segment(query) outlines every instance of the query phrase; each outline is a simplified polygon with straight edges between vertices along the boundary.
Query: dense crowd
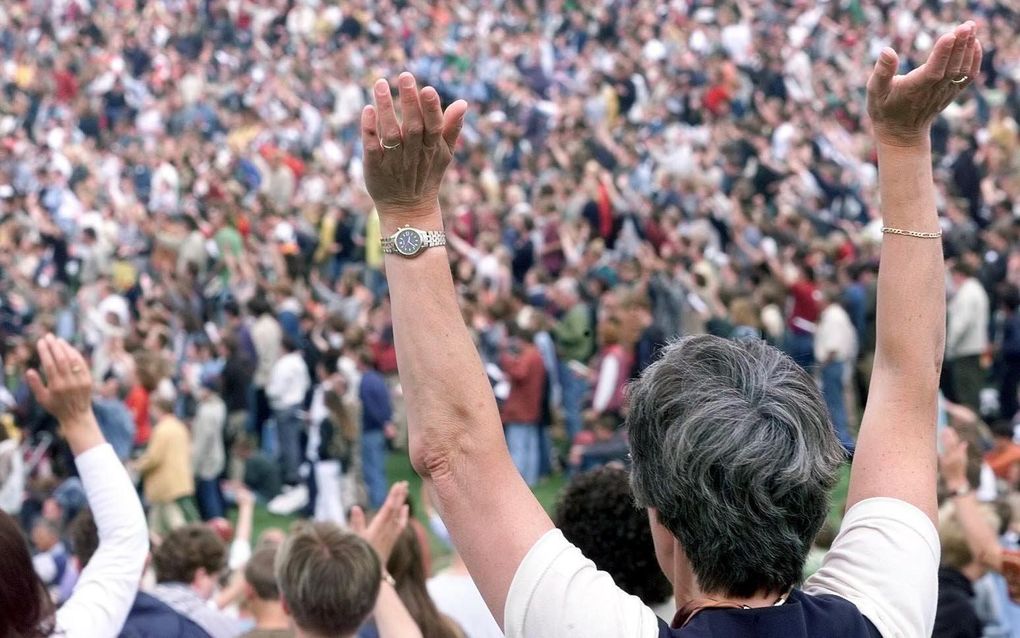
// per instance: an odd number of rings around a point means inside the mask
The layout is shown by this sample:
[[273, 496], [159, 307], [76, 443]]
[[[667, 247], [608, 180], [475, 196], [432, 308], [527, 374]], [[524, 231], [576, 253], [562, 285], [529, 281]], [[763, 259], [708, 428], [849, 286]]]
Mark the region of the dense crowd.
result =
[[[272, 554], [301, 544], [274, 532], [257, 543], [243, 515], [233, 530], [224, 518], [256, 507], [347, 526], [354, 506], [386, 511], [389, 455], [409, 442], [377, 212], [365, 188], [360, 119], [375, 80], [407, 69], [448, 103], [461, 97], [471, 103], [441, 196], [458, 299], [497, 399], [513, 463], [531, 487], [559, 473], [579, 479], [560, 509], [565, 517], [608, 494], [605, 515], [630, 522], [618, 476], [583, 472], [628, 463], [627, 387], [674, 337], [703, 334], [776, 345], [816, 378], [844, 452], [852, 457], [875, 357], [878, 255], [882, 240], [875, 148], [863, 100], [869, 71], [884, 46], [898, 50], [902, 73], [923, 62], [937, 35], [972, 17], [985, 50], [979, 78], [933, 124], [931, 141], [949, 292], [940, 420], [968, 442], [970, 478], [1015, 546], [1020, 509], [1020, 445], [1014, 442], [1020, 377], [1020, 12], [1008, 2], [828, 2], [474, 1], [22, 0], [0, 4], [0, 346], [4, 368], [0, 433], [0, 508], [18, 517], [33, 546], [35, 568], [58, 604], [68, 598], [95, 544], [84, 483], [55, 417], [32, 393], [26, 372], [41, 366], [35, 343], [49, 332], [84, 352], [94, 385], [92, 407], [103, 435], [139, 484], [154, 542], [152, 603], [176, 611], [183, 635], [236, 636], [257, 626], [286, 629]], [[388, 558], [399, 595], [425, 636], [500, 636], [457, 555], [448, 570], [431, 578], [425, 526], [413, 518]], [[984, 577], [964, 545], [943, 555], [943, 591], [965, 591], [947, 626], [981, 615], [977, 636], [1020, 636], [1020, 615], [995, 575]], [[634, 592], [651, 605], [673, 600], [668, 584], [635, 577]], [[325, 528], [310, 528], [311, 544], [344, 543]], [[421, 517], [443, 538], [442, 520], [419, 499]], [[650, 534], [639, 520], [620, 542], [636, 545]], [[577, 546], [600, 527], [579, 524]], [[947, 522], [943, 546], [962, 544]], [[655, 562], [647, 552], [619, 569]]]

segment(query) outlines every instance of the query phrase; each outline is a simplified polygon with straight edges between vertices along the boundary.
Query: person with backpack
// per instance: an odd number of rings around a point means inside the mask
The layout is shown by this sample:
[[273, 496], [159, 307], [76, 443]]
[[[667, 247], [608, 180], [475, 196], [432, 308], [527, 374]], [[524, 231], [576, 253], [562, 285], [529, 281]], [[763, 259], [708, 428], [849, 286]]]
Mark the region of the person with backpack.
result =
[[458, 305], [444, 245], [439, 194], [468, 106], [456, 100], [443, 111], [438, 93], [431, 86], [419, 91], [410, 72], [399, 76], [400, 122], [387, 81], [378, 80], [362, 117], [365, 180], [381, 220], [399, 368], [408, 410], [410, 455], [483, 597], [508, 637], [615, 636], [653, 638], [925, 636], [932, 632], [937, 595], [936, 400], [945, 339], [945, 275], [929, 139], [931, 122], [979, 75], [982, 57], [974, 23], [968, 21], [936, 40], [927, 61], [906, 75], [896, 75], [900, 60], [892, 49], [882, 49], [868, 84], [868, 108], [876, 144], [884, 230], [878, 289], [877, 349], [869, 402], [861, 426], [841, 531], [818, 572], [800, 586], [807, 551], [829, 513], [829, 492], [845, 459], [814, 380], [789, 357], [763, 342], [735, 342], [711, 336], [689, 337], [669, 346], [631, 389], [627, 420], [632, 460], [632, 484], [638, 503], [647, 510], [658, 564], [673, 586], [678, 612], [669, 624], [620, 588], [565, 539], [517, 473], [503, 440], [498, 411]]
[[358, 439], [357, 423], [344, 401], [347, 390], [347, 381], [338, 367], [339, 353], [329, 351], [317, 362], [316, 371], [319, 382], [314, 389], [309, 413], [310, 423], [306, 454], [313, 467], [315, 487], [315, 496], [313, 506], [314, 520], [346, 525], [346, 508], [343, 502], [343, 482], [351, 466], [353, 451]]

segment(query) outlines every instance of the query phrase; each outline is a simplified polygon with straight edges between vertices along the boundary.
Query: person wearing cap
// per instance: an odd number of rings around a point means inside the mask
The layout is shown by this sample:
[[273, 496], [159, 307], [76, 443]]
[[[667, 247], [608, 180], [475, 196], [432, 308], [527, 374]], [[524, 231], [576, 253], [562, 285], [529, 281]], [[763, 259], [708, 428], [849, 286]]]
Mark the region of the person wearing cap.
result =
[[[936, 400], [945, 339], [945, 279], [930, 146], [931, 123], [980, 73], [982, 54], [974, 23], [968, 21], [938, 39], [924, 64], [900, 76], [898, 55], [890, 48], [882, 49], [868, 83], [868, 108], [878, 159], [884, 235], [878, 289], [878, 342], [870, 398], [860, 429], [841, 531], [819, 571], [801, 586], [802, 570], [813, 539], [830, 513], [829, 497], [845, 458], [814, 380], [788, 356], [761, 341], [737, 342], [703, 334], [671, 344], [630, 390], [627, 420], [635, 498], [648, 514], [658, 564], [673, 586], [678, 612], [669, 625], [623, 590], [564, 538], [516, 470], [504, 444], [497, 406], [459, 307], [446, 251], [432, 249], [445, 224], [438, 195], [469, 107], [459, 100], [442, 109], [439, 94], [431, 86], [419, 91], [411, 73], [401, 74], [396, 101], [386, 80], [378, 80], [362, 118], [365, 180], [386, 234], [404, 250], [388, 251], [386, 262], [399, 367], [408, 409], [410, 456], [491, 611], [508, 637], [621, 636], [649, 638], [814, 637], [866, 638], [931, 635], [937, 598]], [[420, 231], [416, 245], [405, 224]]]

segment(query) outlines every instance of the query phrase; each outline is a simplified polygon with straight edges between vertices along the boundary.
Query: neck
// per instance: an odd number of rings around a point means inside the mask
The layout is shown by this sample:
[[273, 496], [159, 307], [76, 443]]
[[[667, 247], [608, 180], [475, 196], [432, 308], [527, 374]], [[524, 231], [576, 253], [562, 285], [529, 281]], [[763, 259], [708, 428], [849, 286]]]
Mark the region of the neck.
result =
[[256, 599], [250, 602], [250, 608], [258, 629], [267, 630], [284, 630], [291, 628], [291, 620], [284, 610], [282, 603], [278, 601], [265, 601]]

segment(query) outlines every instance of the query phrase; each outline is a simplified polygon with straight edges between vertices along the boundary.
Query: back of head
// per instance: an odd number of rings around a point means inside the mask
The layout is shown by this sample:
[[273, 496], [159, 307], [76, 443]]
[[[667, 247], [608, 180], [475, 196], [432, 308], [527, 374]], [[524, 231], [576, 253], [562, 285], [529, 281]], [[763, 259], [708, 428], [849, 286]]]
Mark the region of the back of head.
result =
[[0, 509], [0, 637], [37, 638], [50, 635], [53, 626], [54, 612], [47, 591], [34, 570], [28, 547], [15, 519]]
[[632, 387], [628, 424], [633, 462], [632, 485], [639, 505], [657, 509], [658, 520], [680, 542], [703, 592], [738, 597], [784, 591], [798, 583], [807, 553], [829, 510], [828, 495], [844, 457], [813, 379], [787, 356], [763, 342], [735, 342], [711, 336], [696, 336], [673, 342]]
[[407, 525], [395, 544], [387, 563], [387, 570], [395, 580], [397, 593], [422, 633], [423, 638], [456, 638], [457, 634], [455, 627], [442, 616], [428, 593], [426, 582], [427, 576], [420, 542], [413, 526]]
[[629, 594], [637, 596], [647, 605], [657, 605], [672, 597], [673, 589], [657, 564], [647, 514], [635, 506], [627, 472], [623, 469], [604, 467], [576, 476], [564, 490], [556, 508], [556, 524], [567, 540], [580, 549], [585, 556], [594, 562], [597, 568], [610, 574], [617, 585]]
[[244, 575], [245, 580], [259, 600], [266, 601], [277, 601], [281, 597], [275, 573], [275, 561], [277, 554], [278, 547], [265, 547], [255, 552], [245, 567]]
[[275, 569], [280, 592], [295, 623], [302, 631], [321, 636], [340, 637], [353, 635], [372, 611], [379, 593], [381, 574], [381, 565], [375, 552], [363, 539], [330, 523], [313, 523], [300, 528], [285, 541], [276, 558]]
[[222, 570], [226, 563], [226, 548], [222, 540], [209, 528], [200, 524], [192, 524], [174, 530], [166, 536], [153, 554], [153, 565], [158, 583], [180, 583], [191, 584], [200, 568], [209, 575], [213, 576]]

